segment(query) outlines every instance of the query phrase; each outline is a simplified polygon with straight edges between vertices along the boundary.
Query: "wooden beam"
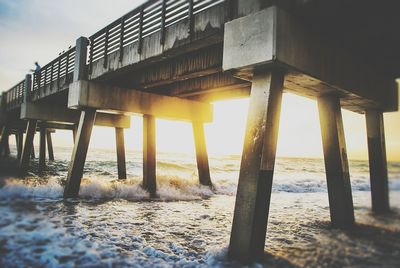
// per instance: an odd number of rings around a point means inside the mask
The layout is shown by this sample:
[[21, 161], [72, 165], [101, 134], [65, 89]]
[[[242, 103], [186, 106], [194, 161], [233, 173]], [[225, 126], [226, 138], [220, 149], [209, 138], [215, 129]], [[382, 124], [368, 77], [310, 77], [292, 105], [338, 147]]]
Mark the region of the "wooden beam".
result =
[[332, 227], [346, 229], [353, 227], [355, 221], [349, 171], [344, 132], [340, 102], [339, 97], [332, 95], [318, 97], [318, 104], [323, 146], [329, 201]]
[[368, 144], [370, 175], [372, 206], [373, 212], [378, 214], [387, 212], [390, 210], [389, 201], [388, 176], [386, 152], [385, 139], [384, 124], [383, 113], [379, 111], [370, 111], [372, 110], [366, 112], [366, 120]]
[[68, 108], [80, 108], [84, 107], [103, 110], [107, 110], [125, 113], [127, 112], [131, 113], [144, 114], [169, 119], [204, 122], [208, 122], [212, 121], [212, 105], [210, 104], [173, 97], [154, 94], [136, 90], [116, 87], [89, 81], [77, 81], [70, 85], [68, 104]]
[[118, 179], [125, 179], [127, 178], [126, 171], [125, 149], [124, 138], [124, 129], [122, 128], [115, 128], [116, 142], [117, 161], [118, 169]]
[[156, 184], [156, 132], [155, 117], [150, 115], [144, 115], [143, 118], [143, 188], [149, 192], [151, 197], [155, 197], [157, 189]]
[[96, 111], [91, 109], [81, 110], [81, 117], [79, 123], [76, 140], [74, 146], [68, 172], [67, 181], [64, 191], [64, 197], [66, 198], [77, 197], [79, 193], [80, 185], [83, 174], [83, 171], [86, 158], [91, 135], [92, 129], [95, 121]]
[[229, 257], [245, 263], [261, 259], [264, 255], [264, 251], [267, 223], [268, 219], [274, 169], [281, 106], [284, 74], [275, 72], [264, 72], [255, 74], [253, 78], [251, 92], [245, 139], [240, 170], [238, 187], [235, 206], [229, 250]]

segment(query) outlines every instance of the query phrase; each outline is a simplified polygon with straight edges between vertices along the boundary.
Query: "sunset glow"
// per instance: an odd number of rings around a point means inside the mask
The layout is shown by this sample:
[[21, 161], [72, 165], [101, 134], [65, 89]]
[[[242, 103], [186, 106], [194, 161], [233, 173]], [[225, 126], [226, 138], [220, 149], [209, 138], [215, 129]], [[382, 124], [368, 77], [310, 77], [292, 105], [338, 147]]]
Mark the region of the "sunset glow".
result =
[[[282, 106], [280, 129], [277, 156], [323, 158], [318, 112], [316, 101], [297, 96], [289, 93], [284, 95]], [[216, 155], [241, 154], [243, 144], [248, 107], [248, 98], [242, 99], [214, 102], [214, 121], [205, 126], [207, 146], [210, 156]], [[191, 123], [157, 119], [157, 149], [161, 152], [181, 152], [194, 154], [194, 145]], [[365, 119], [363, 115], [343, 110], [343, 116], [349, 159], [368, 159]], [[396, 142], [395, 133], [400, 133], [398, 124], [393, 123], [399, 120], [399, 113], [386, 114], [387, 152], [389, 161], [397, 161], [400, 157], [400, 143]], [[142, 150], [142, 117], [133, 115], [130, 129], [125, 130], [125, 141], [128, 150]], [[95, 127], [91, 139], [91, 148], [115, 148], [115, 136], [113, 128]], [[55, 144], [61, 146], [70, 146], [72, 142], [72, 134], [68, 131], [58, 131], [54, 138]]]

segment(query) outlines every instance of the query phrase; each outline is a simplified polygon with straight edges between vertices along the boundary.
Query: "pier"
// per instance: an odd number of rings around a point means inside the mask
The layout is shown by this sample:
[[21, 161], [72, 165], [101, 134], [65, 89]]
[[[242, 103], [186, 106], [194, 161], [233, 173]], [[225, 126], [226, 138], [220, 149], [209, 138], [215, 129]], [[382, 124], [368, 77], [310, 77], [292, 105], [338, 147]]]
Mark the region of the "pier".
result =
[[[21, 77], [21, 81], [1, 95], [0, 110], [0, 158], [10, 155], [9, 138], [15, 134], [19, 169], [22, 175], [28, 171], [33, 151], [33, 140], [37, 131], [40, 137], [39, 168], [42, 172], [46, 167], [46, 151], [50, 161], [55, 159], [51, 135], [59, 129], [70, 129], [74, 142], [64, 193], [64, 198], [74, 198], [78, 196], [93, 125], [115, 128], [118, 176], [122, 180], [127, 178], [125, 159], [124, 130], [130, 127], [130, 115], [143, 115], [143, 187], [151, 197], [157, 197], [156, 156], [156, 118], [192, 122], [200, 184], [212, 187], [204, 130], [204, 124], [213, 120], [213, 101], [232, 98], [249, 97], [250, 101], [228, 256], [243, 262], [249, 262], [263, 258], [278, 139], [282, 94], [288, 92], [317, 100], [319, 112], [332, 227], [351, 230], [355, 221], [341, 108], [366, 115], [370, 171], [372, 212], [379, 214], [388, 212], [390, 208], [383, 113], [398, 111], [399, 97], [396, 78], [400, 76], [399, 55], [400, 36], [395, 36], [397, 26], [400, 22], [393, 4], [382, 5], [373, 1], [327, 1], [323, 4], [318, 1], [216, 0], [150, 0], [90, 36], [77, 38], [75, 46], [42, 67], [39, 72]], [[354, 23], [354, 12], [361, 12]]]

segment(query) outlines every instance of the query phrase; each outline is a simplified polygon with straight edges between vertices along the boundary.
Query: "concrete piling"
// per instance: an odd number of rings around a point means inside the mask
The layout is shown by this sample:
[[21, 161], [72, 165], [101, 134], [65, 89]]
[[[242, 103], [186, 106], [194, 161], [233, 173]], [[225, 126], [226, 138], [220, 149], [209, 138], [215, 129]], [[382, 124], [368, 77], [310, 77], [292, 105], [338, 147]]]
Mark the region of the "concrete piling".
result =
[[368, 143], [368, 149], [370, 173], [372, 208], [373, 212], [378, 214], [388, 212], [390, 208], [389, 205], [388, 176], [386, 153], [385, 138], [383, 112], [370, 110], [366, 112], [366, 120]]
[[150, 115], [144, 115], [143, 118], [143, 188], [147, 190], [153, 198], [155, 196], [157, 191], [156, 186], [156, 132], [155, 117]]
[[36, 157], [35, 152], [35, 148], [33, 143], [32, 146], [30, 158], [32, 159], [35, 159]]
[[126, 164], [125, 153], [124, 134], [124, 129], [122, 128], [115, 128], [116, 142], [117, 161], [118, 171], [118, 179], [125, 179], [127, 178], [126, 171]]
[[23, 174], [27, 171], [29, 164], [30, 157], [33, 150], [33, 145], [34, 135], [36, 131], [37, 124], [37, 120], [28, 120], [27, 128], [25, 138], [22, 155], [20, 161], [20, 169]]
[[3, 155], [3, 152], [5, 157], [7, 154], [7, 148], [9, 132], [9, 126], [5, 125], [2, 130], [0, 142], [0, 159]]
[[5, 136], [4, 151], [4, 155], [5, 157], [9, 157], [10, 155], [10, 150], [9, 139], [10, 135], [9, 134]]
[[48, 156], [50, 161], [54, 161], [54, 153], [52, 139], [51, 135], [51, 131], [47, 131], [46, 136], [48, 152]]
[[208, 186], [212, 186], [212, 182], [211, 182], [209, 166], [208, 157], [205, 138], [204, 127], [203, 123], [201, 122], [193, 122], [192, 124], [194, 136], [195, 145], [196, 153], [196, 157], [198, 170], [199, 180], [200, 184]]
[[75, 143], [77, 131], [77, 126], [74, 125], [73, 130], [72, 128], [73, 142]]
[[40, 138], [39, 157], [39, 172], [43, 172], [45, 169], [46, 161], [45, 163], [46, 157], [46, 137], [47, 129], [43, 127], [41, 127], [40, 130]]
[[19, 130], [18, 131], [16, 134], [16, 138], [17, 152], [17, 159], [20, 160], [22, 155], [23, 145], [23, 131]]
[[83, 174], [84, 166], [86, 158], [91, 135], [96, 115], [96, 111], [92, 109], [88, 109], [86, 110], [82, 110], [78, 128], [76, 140], [74, 146], [68, 172], [67, 181], [64, 191], [64, 198], [77, 197], [79, 193], [80, 184]]
[[229, 249], [229, 256], [240, 261], [245, 262], [262, 258], [264, 254], [264, 248], [273, 177], [281, 106], [284, 75], [281, 72], [263, 72], [254, 75], [252, 83], [245, 139], [240, 170], [239, 180]]
[[345, 140], [340, 102], [339, 96], [331, 95], [318, 97], [318, 105], [321, 129], [324, 155], [327, 183], [329, 199], [331, 222], [332, 226], [336, 228], [347, 229], [353, 227], [355, 222], [352, 196], [348, 163]]

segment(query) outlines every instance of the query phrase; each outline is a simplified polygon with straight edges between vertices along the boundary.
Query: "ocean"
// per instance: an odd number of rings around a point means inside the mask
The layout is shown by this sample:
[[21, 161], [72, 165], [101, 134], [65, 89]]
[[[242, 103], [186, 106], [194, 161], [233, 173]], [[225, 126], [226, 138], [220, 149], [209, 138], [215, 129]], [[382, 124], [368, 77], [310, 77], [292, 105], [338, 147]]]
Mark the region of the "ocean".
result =
[[[94, 149], [89, 150], [79, 198], [63, 200], [62, 195], [71, 153], [71, 148], [55, 148], [56, 161], [49, 162], [45, 174], [37, 175], [37, 160], [33, 160], [31, 172], [23, 179], [7, 174], [0, 174], [0, 267], [240, 267], [239, 263], [228, 260], [227, 253], [240, 164], [240, 156], [210, 156], [211, 173], [214, 186], [212, 189], [198, 184], [195, 155], [163, 153], [157, 153], [157, 175], [158, 199], [150, 199], [147, 193], [141, 188], [142, 158], [141, 152], [126, 151], [128, 180], [117, 181], [116, 156], [114, 150]], [[371, 213], [368, 161], [350, 161], [350, 171], [357, 226], [352, 231], [343, 231], [331, 228], [323, 159], [289, 158], [277, 158], [265, 250], [267, 254], [263, 262], [251, 264], [250, 267], [400, 267], [400, 163], [389, 163], [391, 213], [377, 217]]]

